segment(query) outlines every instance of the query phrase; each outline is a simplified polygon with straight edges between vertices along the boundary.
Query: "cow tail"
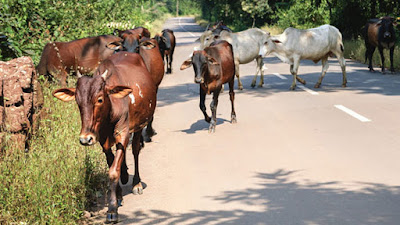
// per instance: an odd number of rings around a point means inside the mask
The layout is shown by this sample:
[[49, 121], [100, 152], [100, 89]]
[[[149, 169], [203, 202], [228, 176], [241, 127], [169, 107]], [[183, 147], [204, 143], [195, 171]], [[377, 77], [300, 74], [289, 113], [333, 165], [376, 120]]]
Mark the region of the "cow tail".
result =
[[41, 56], [40, 61], [36, 68], [37, 71], [39, 75], [47, 75], [47, 59], [49, 54], [51, 50], [51, 47], [49, 43], [47, 44], [46, 44], [44, 48]]

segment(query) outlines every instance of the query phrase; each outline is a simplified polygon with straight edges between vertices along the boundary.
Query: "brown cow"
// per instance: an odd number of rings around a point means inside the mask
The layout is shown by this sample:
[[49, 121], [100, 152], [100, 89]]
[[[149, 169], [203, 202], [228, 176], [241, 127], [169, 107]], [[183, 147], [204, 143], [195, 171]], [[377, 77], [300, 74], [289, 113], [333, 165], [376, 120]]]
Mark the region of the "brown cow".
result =
[[[232, 107], [231, 118], [231, 123], [236, 123], [236, 116], [234, 108], [234, 80], [235, 68], [232, 47], [227, 41], [215, 41], [208, 47], [203, 50], [193, 52], [193, 56], [189, 59], [183, 62], [180, 69], [183, 70], [193, 65], [195, 76], [195, 83], [200, 83], [200, 108], [204, 115], [206, 121], [210, 123], [209, 129], [209, 133], [215, 132], [216, 120], [216, 110], [218, 103], [218, 96], [224, 83], [229, 83], [229, 93]], [[213, 93], [213, 100], [210, 106], [212, 113], [212, 119], [206, 114], [205, 99], [206, 93], [208, 94]]]
[[396, 19], [392, 17], [386, 16], [379, 19], [373, 19], [369, 21], [364, 27], [362, 31], [365, 41], [366, 48], [365, 57], [365, 62], [369, 59], [369, 65], [368, 67], [370, 72], [374, 72], [372, 64], [372, 58], [376, 47], [378, 47], [379, 52], [381, 57], [381, 69], [382, 73], [385, 73], [385, 60], [383, 52], [383, 49], [389, 49], [390, 53], [390, 64], [391, 62], [390, 70], [393, 74], [395, 72], [393, 64], [393, 57], [396, 40], [396, 33], [394, 29], [397, 25]]
[[166, 73], [168, 74], [172, 73], [172, 66], [173, 56], [176, 44], [176, 39], [172, 30], [168, 29], [164, 29], [162, 32], [162, 36], [166, 39], [166, 45], [165, 43], [166, 48], [165, 49], [164, 54], [162, 54], [163, 59], [165, 54], [167, 69]]
[[[118, 208], [119, 204], [122, 200], [122, 191], [118, 182], [120, 177], [122, 183], [126, 185], [129, 176], [125, 162], [125, 153], [131, 134], [133, 133], [132, 147], [135, 163], [135, 173], [133, 179], [133, 194], [142, 194], [143, 188], [139, 174], [139, 158], [141, 132], [153, 115], [156, 104], [156, 86], [152, 80], [140, 55], [135, 53], [121, 52], [113, 55], [106, 60], [99, 66], [93, 77], [84, 76], [78, 79], [77, 88], [64, 88], [53, 91], [53, 95], [63, 101], [68, 101], [76, 99], [81, 115], [82, 126], [79, 140], [82, 145], [93, 145], [98, 141], [101, 145], [106, 156], [109, 169], [109, 174], [111, 194], [110, 196], [107, 217], [107, 222], [114, 222], [118, 221]], [[115, 143], [117, 148], [115, 156], [110, 149]]]
[[121, 31], [117, 29], [114, 30], [114, 35], [117, 35], [123, 39], [123, 50], [130, 52], [136, 52], [139, 45], [141, 39], [145, 37], [150, 38], [150, 34], [149, 30], [143, 27], [135, 27], [137, 28]]
[[[157, 87], [157, 92], [160, 84], [163, 78], [164, 74], [164, 66], [163, 61], [161, 57], [159, 47], [157, 42], [155, 39], [143, 38], [139, 45], [139, 54], [141, 55], [152, 78]], [[144, 141], [151, 142], [151, 137], [156, 134], [156, 133], [152, 127], [153, 117], [152, 117], [147, 126], [145, 130]]]
[[78, 72], [85, 74], [94, 72], [101, 62], [113, 54], [114, 51], [106, 47], [106, 45], [119, 44], [122, 40], [121, 38], [110, 35], [103, 35], [101, 36], [84, 38], [68, 42], [53, 42], [46, 44], [43, 50], [39, 64], [36, 68], [39, 74], [44, 75], [50, 75], [59, 79], [61, 85], [65, 88], [67, 75], [72, 71]]

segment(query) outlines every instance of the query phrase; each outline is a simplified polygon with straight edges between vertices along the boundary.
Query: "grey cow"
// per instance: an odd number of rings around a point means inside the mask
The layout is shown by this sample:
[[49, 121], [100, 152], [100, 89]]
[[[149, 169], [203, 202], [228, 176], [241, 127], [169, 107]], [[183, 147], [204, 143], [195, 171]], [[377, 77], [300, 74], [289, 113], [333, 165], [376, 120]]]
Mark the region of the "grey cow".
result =
[[238, 87], [241, 91], [243, 88], [242, 82], [240, 81], [239, 70], [239, 64], [246, 64], [256, 59], [257, 61], [257, 70], [254, 78], [251, 85], [253, 87], [255, 87], [257, 75], [260, 73], [261, 77], [259, 84], [260, 88], [264, 84], [263, 77], [263, 59], [261, 55], [260, 56], [260, 51], [264, 44], [270, 37], [270, 33], [257, 28], [252, 28], [247, 30], [235, 33], [224, 30], [218, 35], [212, 33], [212, 31], [205, 31], [200, 38], [200, 48], [203, 49], [209, 46], [213, 41], [218, 40], [225, 40], [231, 44], [233, 48], [236, 76], [238, 79]]

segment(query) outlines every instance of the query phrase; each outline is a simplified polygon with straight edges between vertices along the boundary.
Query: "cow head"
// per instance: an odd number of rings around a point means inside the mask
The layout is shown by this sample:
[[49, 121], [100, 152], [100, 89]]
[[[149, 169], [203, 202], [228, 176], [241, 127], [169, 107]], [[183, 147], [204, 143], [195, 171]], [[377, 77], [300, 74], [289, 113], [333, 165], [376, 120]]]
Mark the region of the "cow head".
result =
[[395, 31], [393, 26], [397, 26], [397, 22], [396, 22], [395, 18], [387, 16], [385, 17], [381, 17], [377, 24], [379, 27], [378, 36], [382, 38], [384, 39], [382, 40], [387, 40], [391, 41], [392, 39], [394, 40]]
[[53, 92], [53, 96], [65, 102], [70, 101], [75, 99], [79, 108], [81, 116], [81, 123], [82, 125], [79, 140], [82, 145], [94, 145], [99, 139], [99, 135], [100, 129], [110, 117], [111, 105], [110, 97], [115, 98], [123, 98], [132, 92], [131, 88], [124, 86], [107, 86], [106, 81], [110, 74], [107, 70], [101, 75], [94, 76], [92, 77], [84, 76], [78, 79], [76, 88], [64, 88], [58, 89]]
[[[259, 54], [260, 56], [264, 57], [276, 51], [277, 45], [283, 44], [282, 43], [278, 38], [274, 37], [268, 37], [264, 40], [264, 44], [261, 46]], [[269, 36], [269, 34], [267, 35]]]
[[204, 48], [209, 46], [213, 41], [213, 37], [212, 32], [211, 30], [208, 30], [206, 31], [201, 35], [199, 39], [200, 39], [200, 49], [204, 49]]
[[141, 37], [142, 37], [140, 33], [134, 33], [130, 31], [126, 31], [121, 34], [121, 38], [123, 39], [123, 50], [134, 53], [137, 53]]
[[195, 83], [204, 83], [205, 72], [206, 73], [207, 73], [210, 67], [209, 68], [210, 65], [215, 66], [220, 64], [214, 58], [207, 54], [204, 50], [199, 50], [201, 51], [197, 51], [193, 52], [193, 56], [182, 63], [180, 70], [183, 70], [188, 68], [193, 65], [194, 70], [195, 74], [195, 80], [194, 78]]

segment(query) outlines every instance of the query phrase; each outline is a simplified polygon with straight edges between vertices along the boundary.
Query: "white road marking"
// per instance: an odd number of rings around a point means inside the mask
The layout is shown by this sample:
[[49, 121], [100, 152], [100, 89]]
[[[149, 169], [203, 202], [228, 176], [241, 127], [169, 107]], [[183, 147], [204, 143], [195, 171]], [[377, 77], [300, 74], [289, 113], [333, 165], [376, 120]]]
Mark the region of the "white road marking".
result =
[[280, 78], [281, 79], [286, 80], [287, 78], [283, 76], [278, 73], [274, 73], [272, 74]]
[[179, 18], [178, 22], [180, 27], [194, 37], [198, 37], [192, 33], [184, 28], [181, 24], [181, 18], [183, 17], [179, 17]]
[[296, 85], [303, 90], [307, 92], [312, 95], [319, 95], [319, 93], [312, 90], [300, 84]]
[[371, 120], [357, 113], [350, 109], [349, 109], [342, 105], [333, 105], [337, 108], [348, 114], [361, 121], [362, 122], [370, 122]]

